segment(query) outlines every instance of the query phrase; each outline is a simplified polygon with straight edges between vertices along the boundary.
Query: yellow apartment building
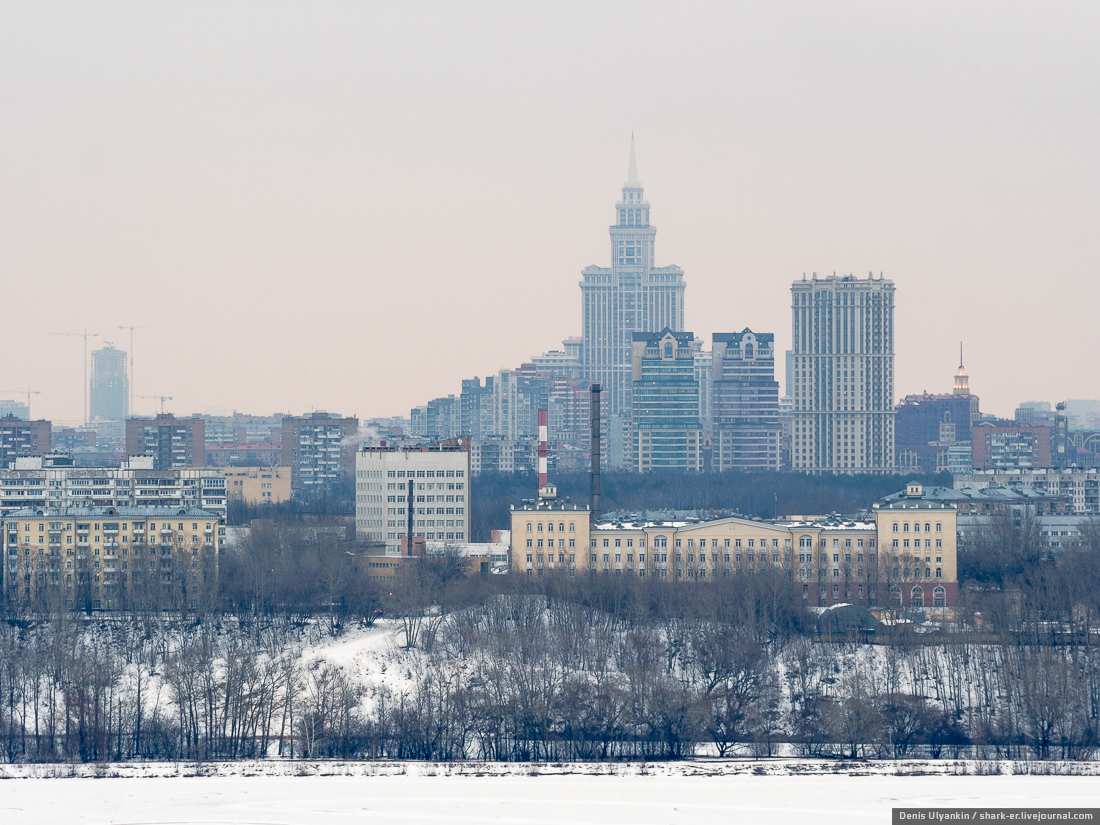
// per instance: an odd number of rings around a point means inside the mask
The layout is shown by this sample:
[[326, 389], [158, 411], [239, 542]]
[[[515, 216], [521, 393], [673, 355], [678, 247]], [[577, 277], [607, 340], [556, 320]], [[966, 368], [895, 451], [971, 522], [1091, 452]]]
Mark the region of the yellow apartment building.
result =
[[218, 514], [194, 508], [146, 507], [70, 507], [66, 508], [28, 508], [7, 513], [1, 523], [3, 546], [2, 581], [9, 605], [24, 609], [145, 610], [191, 610], [199, 608], [215, 584], [219, 549]]
[[241, 501], [247, 504], [275, 504], [291, 500], [291, 467], [279, 467], [224, 467], [227, 498], [231, 501]]

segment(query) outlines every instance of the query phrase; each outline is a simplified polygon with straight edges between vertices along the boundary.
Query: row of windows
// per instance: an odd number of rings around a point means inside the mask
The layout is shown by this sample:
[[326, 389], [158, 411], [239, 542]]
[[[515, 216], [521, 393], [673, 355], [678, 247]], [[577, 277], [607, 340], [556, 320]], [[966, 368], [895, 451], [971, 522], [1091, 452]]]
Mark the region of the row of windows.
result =
[[451, 478], [455, 477], [460, 478], [464, 477], [464, 470], [418, 470], [414, 471], [394, 470], [387, 471], [387, 477], [392, 478]]
[[[544, 539], [537, 539], [537, 547], [541, 549], [544, 545]], [[571, 549], [575, 547], [575, 539], [568, 539], [568, 545]], [[565, 540], [561, 538], [558, 542], [558, 546], [561, 548], [565, 548]], [[527, 548], [532, 548], [533, 544], [533, 539], [527, 539], [526, 544]], [[554, 539], [547, 539], [548, 546], [552, 548], [554, 545]]]
[[[102, 530], [107, 531], [127, 530], [130, 526], [128, 522], [102, 523]], [[73, 530], [73, 523], [58, 522], [49, 522], [49, 531]], [[98, 532], [101, 528], [101, 523], [76, 523], [76, 531], [88, 531], [92, 529]], [[133, 529], [140, 530], [145, 528], [145, 522], [133, 522]], [[37, 522], [37, 528], [40, 533], [46, 529], [46, 522]], [[161, 522], [161, 529], [173, 529], [170, 522]], [[24, 531], [32, 531], [32, 523], [24, 523], [23, 527]], [[157, 530], [157, 523], [152, 522], [148, 524], [148, 529]], [[191, 524], [191, 530], [199, 530], [199, 523], [195, 522]], [[178, 523], [178, 530], [185, 530], [185, 523]], [[212, 530], [212, 522], [204, 524], [207, 530]]]
[[[910, 524], [906, 522], [902, 524], [901, 532], [910, 532]], [[913, 524], [913, 532], [921, 532], [921, 524], [917, 522]], [[924, 532], [932, 532], [932, 528], [930, 523], [924, 523]], [[942, 532], [942, 523], [937, 522], [935, 525], [935, 532]], [[899, 524], [895, 522], [892, 526], [892, 532], [899, 532]]]
[[[541, 522], [537, 523], [537, 529], [533, 529], [533, 522], [527, 522], [526, 527], [526, 532], [544, 532], [544, 524]], [[546, 523], [546, 532], [554, 532], [556, 525], [552, 522]], [[566, 523], [558, 523], [558, 532], [566, 532]], [[568, 527], [568, 532], [575, 532], [575, 522], [569, 522]]]

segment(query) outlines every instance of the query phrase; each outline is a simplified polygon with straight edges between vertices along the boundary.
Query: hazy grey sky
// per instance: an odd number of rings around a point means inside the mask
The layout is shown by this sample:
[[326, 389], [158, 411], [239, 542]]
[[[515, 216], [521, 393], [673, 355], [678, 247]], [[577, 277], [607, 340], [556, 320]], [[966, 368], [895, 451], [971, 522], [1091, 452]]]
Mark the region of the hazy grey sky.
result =
[[1100, 298], [1100, 3], [792, 2], [758, 3], [130, 3], [0, 4], [0, 299], [4, 308], [0, 389], [35, 387], [34, 412], [63, 421], [81, 417], [81, 340], [46, 334], [89, 328], [126, 347], [120, 324], [157, 325], [137, 332], [136, 392], [172, 395], [174, 412], [330, 410], [362, 416], [406, 414], [412, 405], [458, 390], [460, 379], [515, 365], [580, 331], [580, 270], [609, 263], [608, 226], [625, 177], [630, 133], [636, 133], [640, 173], [657, 227], [657, 263], [686, 270], [686, 327], [702, 337], [747, 326], [790, 340], [789, 283], [806, 272], [883, 273], [897, 282], [897, 392], [948, 391], [962, 338], [972, 385], [987, 410], [1010, 415], [1018, 400], [1100, 397], [1096, 307]]

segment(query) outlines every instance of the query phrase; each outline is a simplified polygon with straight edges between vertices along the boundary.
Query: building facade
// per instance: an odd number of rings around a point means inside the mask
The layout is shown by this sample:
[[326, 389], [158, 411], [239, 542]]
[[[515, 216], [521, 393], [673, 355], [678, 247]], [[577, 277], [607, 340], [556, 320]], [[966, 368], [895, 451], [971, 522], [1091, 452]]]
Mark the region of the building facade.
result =
[[893, 281], [881, 278], [858, 279], [852, 276], [818, 278], [815, 274], [812, 280], [803, 279], [792, 284], [793, 339], [792, 469], [812, 473], [886, 474], [895, 472], [894, 390]]
[[282, 419], [281, 464], [292, 468], [292, 487], [297, 490], [313, 490], [342, 479], [351, 478], [355, 470], [358, 441], [358, 418], [344, 417], [324, 412], [315, 412], [308, 416], [296, 417], [287, 416]]
[[219, 533], [217, 515], [201, 509], [157, 507], [48, 507], [23, 509], [4, 514], [2, 525], [3, 547], [3, 586], [9, 605], [26, 609], [145, 610], [194, 610], [215, 596]]
[[462, 380], [459, 401], [460, 417], [459, 426], [461, 434], [475, 440], [493, 435], [492, 420], [493, 376], [488, 376], [483, 387], [480, 377]]
[[11, 414], [0, 417], [0, 468], [5, 468], [18, 457], [47, 455], [51, 449], [52, 423], [45, 420], [30, 421], [17, 418]]
[[954, 507], [925, 499], [920, 485], [909, 485], [903, 499], [877, 504], [865, 520], [830, 518], [789, 521], [764, 521], [739, 518], [675, 522], [608, 522], [590, 526], [587, 509], [560, 502], [528, 502], [511, 508], [511, 572], [523, 575], [584, 572], [645, 577], [701, 583], [755, 571], [779, 570], [808, 604], [819, 606], [848, 603], [883, 609], [952, 608], [957, 600], [957, 527]]
[[470, 451], [471, 473], [475, 477], [485, 473], [500, 473], [504, 474], [523, 473], [536, 473], [539, 443], [536, 438], [530, 438], [511, 440], [495, 437], [470, 440]]
[[278, 443], [212, 444], [208, 443], [205, 450], [206, 465], [210, 467], [269, 467], [278, 465], [282, 458], [282, 445]]
[[952, 394], [935, 394], [906, 395], [896, 407], [896, 455], [899, 469], [927, 473], [950, 471], [950, 448], [957, 444], [970, 444], [970, 399]]
[[780, 466], [780, 443], [779, 388], [775, 376], [774, 336], [770, 333], [755, 333], [747, 328], [740, 333], [714, 333], [712, 348], [711, 406], [712, 426], [712, 465], [714, 470], [778, 470]]
[[215, 445], [237, 446], [256, 443], [279, 445], [282, 431], [281, 426], [282, 415], [261, 416], [234, 412], [231, 416], [222, 416], [204, 415], [205, 425], [205, 439], [208, 450]]
[[153, 460], [153, 469], [163, 470], [187, 467], [202, 467], [206, 466], [205, 451], [205, 421], [197, 416], [186, 419], [178, 419], [170, 413], [162, 413], [153, 418], [130, 418], [125, 421], [126, 457], [150, 456]]
[[135, 457], [123, 463], [121, 467], [75, 467], [70, 458], [61, 455], [19, 459], [12, 469], [0, 470], [0, 512], [6, 513], [27, 508], [158, 507], [197, 509], [214, 512], [224, 524], [227, 504], [225, 476], [219, 468], [183, 468], [156, 470], [150, 457]]
[[464, 543], [470, 541], [470, 451], [465, 445], [448, 446], [432, 445], [418, 449], [399, 450], [371, 447], [360, 450], [356, 456], [356, 535], [360, 540], [385, 543], [387, 555], [399, 555], [410, 533], [409, 524], [412, 519], [412, 536], [434, 541], [455, 541]]
[[583, 318], [581, 356], [583, 381], [602, 384], [605, 414], [610, 417], [629, 417], [630, 409], [632, 335], [637, 332], [652, 332], [666, 328], [681, 332], [684, 322], [684, 290], [683, 271], [677, 266], [655, 267], [655, 226], [650, 223], [650, 207], [638, 178], [634, 143], [632, 137], [627, 181], [622, 190], [622, 198], [615, 208], [616, 221], [610, 228], [611, 267], [588, 266], [582, 273]]
[[1049, 426], [1014, 423], [995, 424], [983, 422], [971, 429], [971, 467], [977, 471], [993, 470], [998, 471], [1047, 469], [1052, 467], [1051, 445], [1053, 429]]
[[0, 399], [0, 418], [11, 416], [17, 419], [25, 420], [29, 420], [30, 416], [30, 407], [28, 402], [24, 402], [7, 399]]
[[1100, 515], [1100, 471], [1093, 469], [1086, 470], [1072, 469], [1071, 470], [1005, 471], [988, 470], [971, 472], [954, 476], [953, 483], [955, 489], [984, 490], [993, 487], [1001, 487], [1013, 490], [1024, 488], [1034, 489], [1041, 494], [1065, 498], [1070, 513], [1085, 515]]
[[694, 335], [689, 332], [676, 332], [666, 328], [657, 333], [634, 332], [632, 336], [632, 367], [631, 422], [633, 441], [632, 469], [637, 472], [682, 471], [696, 472], [703, 470], [702, 429], [699, 418], [699, 386], [695, 372]]
[[968, 471], [970, 467], [971, 427], [981, 421], [980, 398], [970, 392], [969, 381], [960, 354], [960, 365], [954, 379], [953, 391], [949, 394], [913, 394], [905, 396], [896, 407], [895, 432], [895, 449], [898, 469], [927, 473]]
[[127, 365], [127, 353], [108, 345], [91, 353], [92, 366], [89, 390], [89, 407], [91, 420], [115, 421], [122, 422], [129, 416], [129, 381]]
[[289, 501], [292, 493], [291, 480], [291, 471], [290, 467], [267, 466], [269, 467], [231, 467], [224, 470], [226, 497], [228, 501], [238, 501], [248, 504], [276, 504]]

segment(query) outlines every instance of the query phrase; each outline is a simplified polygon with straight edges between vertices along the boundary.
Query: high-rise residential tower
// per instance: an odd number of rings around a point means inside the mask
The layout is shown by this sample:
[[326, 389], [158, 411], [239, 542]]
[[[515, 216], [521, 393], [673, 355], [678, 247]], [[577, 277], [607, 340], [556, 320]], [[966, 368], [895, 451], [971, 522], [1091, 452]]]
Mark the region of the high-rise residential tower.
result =
[[835, 275], [821, 279], [812, 277], [792, 283], [793, 419], [792, 470], [815, 473], [892, 473], [895, 469], [895, 448], [893, 390], [893, 316], [894, 284], [892, 280], [870, 276], [866, 279]]
[[317, 410], [306, 417], [284, 416], [282, 420], [281, 464], [292, 468], [292, 489], [317, 490], [342, 478], [352, 478], [355, 468], [359, 421], [356, 417], [344, 417]]
[[714, 333], [712, 355], [712, 468], [719, 470], [779, 470], [780, 430], [778, 387], [774, 374], [775, 355], [773, 333], [756, 333], [747, 328], [739, 333]]
[[699, 382], [696, 378], [694, 336], [689, 332], [675, 332], [666, 328], [658, 333], [634, 333], [632, 337], [632, 427], [633, 431], [632, 468], [638, 472], [665, 471], [699, 471], [703, 470], [702, 429], [699, 417]]
[[656, 227], [650, 223], [650, 207], [638, 178], [634, 141], [632, 136], [627, 180], [622, 190], [622, 199], [616, 206], [616, 222], [610, 227], [611, 263], [610, 268], [590, 266], [583, 270], [581, 285], [583, 300], [583, 345], [581, 349], [582, 372], [584, 381], [602, 384], [606, 415], [610, 417], [629, 417], [630, 409], [632, 335], [636, 332], [682, 331], [684, 322], [684, 289], [683, 272], [678, 266], [654, 267]]
[[197, 416], [186, 419], [178, 419], [170, 413], [162, 413], [153, 418], [128, 418], [125, 425], [125, 444], [127, 458], [138, 456], [153, 456], [153, 469], [162, 470], [186, 467], [205, 467], [205, 421]]
[[126, 352], [108, 345], [92, 352], [92, 371], [90, 381], [90, 420], [123, 421], [129, 416], [129, 385]]

